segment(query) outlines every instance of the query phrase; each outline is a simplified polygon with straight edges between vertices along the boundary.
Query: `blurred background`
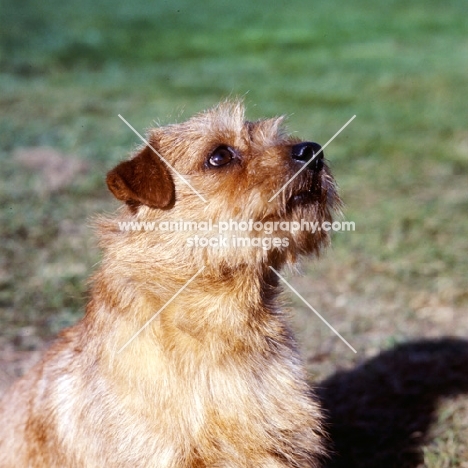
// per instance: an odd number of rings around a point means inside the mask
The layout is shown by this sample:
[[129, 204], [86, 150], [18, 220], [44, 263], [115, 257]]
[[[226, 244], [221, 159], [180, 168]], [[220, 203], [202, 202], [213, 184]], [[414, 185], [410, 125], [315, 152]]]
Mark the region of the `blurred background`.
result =
[[[323, 144], [355, 113], [357, 117], [330, 145], [325, 152], [337, 180], [344, 203], [344, 219], [356, 222], [356, 232], [334, 233], [332, 248], [319, 259], [304, 263], [304, 276], [290, 279], [306, 298], [359, 352], [354, 355], [302, 302], [287, 293], [299, 339], [312, 380], [317, 382], [341, 370], [351, 369], [381, 352], [414, 340], [448, 336], [466, 337], [468, 333], [468, 85], [468, 26], [465, 0], [317, 1], [296, 0], [271, 2], [195, 0], [154, 1], [92, 0], [65, 2], [57, 0], [0, 0], [0, 389], [31, 364], [56, 332], [80, 319], [86, 300], [87, 278], [100, 258], [89, 220], [94, 214], [114, 210], [118, 205], [105, 188], [105, 172], [130, 154], [140, 140], [116, 116], [121, 113], [140, 133], [150, 126], [183, 120], [227, 97], [243, 96], [251, 119], [286, 114], [288, 127], [300, 137]], [[442, 402], [436, 431], [424, 448], [424, 466], [467, 466], [468, 415], [466, 401], [459, 397]]]

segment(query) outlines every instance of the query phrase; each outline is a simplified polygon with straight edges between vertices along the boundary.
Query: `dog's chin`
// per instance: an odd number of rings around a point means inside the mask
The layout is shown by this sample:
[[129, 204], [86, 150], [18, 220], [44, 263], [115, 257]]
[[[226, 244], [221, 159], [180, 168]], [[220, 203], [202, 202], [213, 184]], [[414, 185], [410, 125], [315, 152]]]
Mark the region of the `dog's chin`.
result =
[[326, 204], [330, 202], [329, 198], [327, 194], [332, 194], [336, 192], [333, 180], [327, 171], [323, 169], [308, 177], [308, 184], [306, 185], [302, 184], [289, 194], [289, 198], [286, 203], [286, 209], [289, 214], [297, 210], [301, 211], [305, 208], [307, 210], [315, 206]]
[[314, 184], [307, 190], [303, 190], [292, 194], [287, 202], [286, 206], [289, 213], [300, 207], [308, 207], [316, 203], [320, 203], [323, 198], [323, 192], [322, 187], [318, 184]]
[[288, 209], [292, 209], [297, 206], [303, 206], [311, 204], [319, 200], [320, 196], [317, 191], [309, 190], [307, 191], [302, 191], [297, 193], [290, 197], [287, 203]]

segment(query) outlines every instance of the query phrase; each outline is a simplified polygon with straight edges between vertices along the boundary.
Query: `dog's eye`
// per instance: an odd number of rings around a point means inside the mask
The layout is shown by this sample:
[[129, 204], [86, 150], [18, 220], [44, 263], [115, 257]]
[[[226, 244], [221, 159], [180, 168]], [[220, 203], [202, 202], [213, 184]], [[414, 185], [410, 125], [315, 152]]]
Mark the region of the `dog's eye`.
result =
[[213, 151], [210, 156], [208, 160], [208, 164], [213, 167], [218, 167], [223, 166], [228, 164], [233, 160], [234, 154], [232, 149], [226, 146], [220, 146]]

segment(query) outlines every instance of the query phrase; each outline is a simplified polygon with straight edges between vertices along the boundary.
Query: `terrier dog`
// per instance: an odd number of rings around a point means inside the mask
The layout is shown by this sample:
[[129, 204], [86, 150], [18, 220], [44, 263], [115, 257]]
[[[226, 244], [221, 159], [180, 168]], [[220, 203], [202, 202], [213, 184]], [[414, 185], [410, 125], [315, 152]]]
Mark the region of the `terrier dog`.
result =
[[[160, 468], [319, 467], [326, 452], [321, 411], [308, 384], [285, 313], [280, 307], [278, 269], [296, 263], [301, 255], [317, 253], [329, 241], [327, 231], [285, 230], [282, 223], [329, 222], [340, 201], [319, 145], [288, 136], [280, 118], [245, 122], [242, 102], [225, 102], [182, 123], [149, 130], [147, 146], [109, 172], [106, 183], [116, 198], [124, 202], [115, 217], [101, 217], [97, 223], [103, 254], [102, 265], [92, 278], [91, 295], [84, 319], [62, 333], [41, 362], [9, 390], [0, 406], [0, 464], [1, 468], [154, 467]], [[218, 245], [211, 241], [209, 224], [232, 227]], [[197, 222], [198, 231], [161, 229], [164, 222]], [[157, 223], [158, 229], [140, 229], [142, 223]], [[268, 223], [268, 234], [258, 227]], [[136, 229], [121, 228], [131, 222]]]

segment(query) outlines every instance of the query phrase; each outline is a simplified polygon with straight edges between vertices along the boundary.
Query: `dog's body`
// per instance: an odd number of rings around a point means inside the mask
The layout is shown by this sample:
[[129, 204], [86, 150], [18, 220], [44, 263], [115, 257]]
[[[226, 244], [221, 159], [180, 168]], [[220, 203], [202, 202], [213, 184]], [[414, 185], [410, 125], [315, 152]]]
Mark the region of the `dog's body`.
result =
[[[320, 156], [271, 202], [271, 198], [308, 160], [316, 146], [290, 138], [281, 131], [279, 119], [245, 123], [241, 103], [225, 103], [184, 123], [151, 130], [149, 138], [152, 147], [208, 201], [204, 203], [186, 182], [173, 173], [149, 147], [144, 148], [132, 159], [121, 164], [108, 174], [108, 186], [117, 198], [126, 202], [117, 219], [100, 219], [99, 231], [104, 254], [102, 266], [93, 278], [90, 301], [84, 319], [63, 333], [46, 354], [42, 362], [12, 387], [0, 404], [0, 468], [155, 467], [159, 468], [318, 467], [324, 451], [320, 410], [311, 393], [285, 316], [278, 306], [279, 282], [275, 272], [286, 263], [293, 265], [301, 254], [316, 253], [327, 240], [326, 232], [286, 232], [276, 229], [268, 238], [280, 236], [287, 241], [270, 249], [249, 246], [236, 248], [199, 248], [189, 241], [193, 231], [120, 231], [116, 220], [178, 221], [230, 220], [277, 221], [330, 221], [332, 209], [340, 203], [331, 177]], [[262, 238], [256, 230], [248, 233], [251, 238]], [[230, 242], [240, 233], [230, 233]]]

